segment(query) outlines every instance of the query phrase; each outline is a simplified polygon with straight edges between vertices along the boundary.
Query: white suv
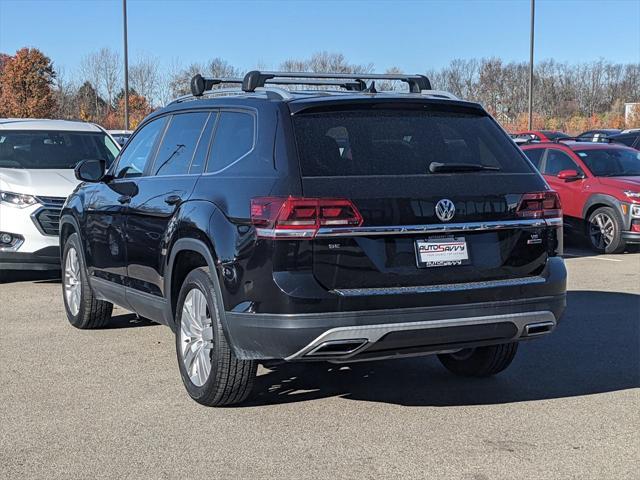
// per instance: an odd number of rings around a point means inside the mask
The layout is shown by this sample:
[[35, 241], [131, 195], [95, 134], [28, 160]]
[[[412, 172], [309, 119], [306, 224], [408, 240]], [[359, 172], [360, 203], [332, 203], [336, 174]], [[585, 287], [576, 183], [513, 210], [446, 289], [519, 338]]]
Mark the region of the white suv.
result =
[[15, 119], [0, 119], [0, 279], [9, 277], [9, 270], [60, 270], [58, 231], [59, 213], [67, 197], [79, 183], [74, 176], [74, 168], [79, 161], [85, 159], [98, 159], [110, 164], [118, 154], [119, 147], [110, 135], [97, 125], [81, 122], [58, 120]]

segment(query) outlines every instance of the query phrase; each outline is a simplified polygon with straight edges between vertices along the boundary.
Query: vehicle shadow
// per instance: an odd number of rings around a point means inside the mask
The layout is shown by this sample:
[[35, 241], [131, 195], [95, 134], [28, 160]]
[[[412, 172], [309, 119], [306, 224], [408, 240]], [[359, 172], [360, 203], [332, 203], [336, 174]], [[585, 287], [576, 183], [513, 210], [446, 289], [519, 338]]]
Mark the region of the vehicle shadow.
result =
[[133, 313], [127, 313], [119, 315], [113, 316], [105, 326], [100, 329], [102, 330], [121, 329], [154, 326], [160, 325], [159, 324], [143, 317], [139, 317]]
[[450, 406], [495, 404], [579, 396], [634, 388], [640, 386], [640, 295], [594, 291], [570, 291], [568, 295], [568, 308], [557, 330], [549, 336], [538, 340], [521, 343], [518, 354], [510, 368], [495, 377], [482, 379], [456, 377], [445, 370], [434, 356], [378, 362], [355, 363], [350, 365], [318, 364], [280, 364], [270, 368], [256, 379], [252, 397], [242, 406], [249, 406], [296, 402], [336, 396], [354, 400], [380, 402], [409, 406]]

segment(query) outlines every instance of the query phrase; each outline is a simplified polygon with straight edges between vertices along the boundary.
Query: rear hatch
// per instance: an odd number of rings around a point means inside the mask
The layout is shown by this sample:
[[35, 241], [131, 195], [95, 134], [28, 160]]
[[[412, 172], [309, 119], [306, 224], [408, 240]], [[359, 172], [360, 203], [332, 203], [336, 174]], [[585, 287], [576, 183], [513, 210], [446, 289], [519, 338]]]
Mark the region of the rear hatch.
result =
[[548, 187], [493, 119], [479, 108], [451, 102], [426, 102], [413, 104], [363, 104], [301, 111], [292, 116], [300, 164], [304, 198], [337, 198], [351, 200], [362, 218], [360, 226], [342, 227], [321, 226], [312, 242], [314, 276], [328, 290], [436, 285], [538, 276], [555, 247], [547, 236], [545, 220], [537, 217], [558, 215], [558, 211], [537, 212], [535, 197], [521, 205], [524, 194], [546, 191]]

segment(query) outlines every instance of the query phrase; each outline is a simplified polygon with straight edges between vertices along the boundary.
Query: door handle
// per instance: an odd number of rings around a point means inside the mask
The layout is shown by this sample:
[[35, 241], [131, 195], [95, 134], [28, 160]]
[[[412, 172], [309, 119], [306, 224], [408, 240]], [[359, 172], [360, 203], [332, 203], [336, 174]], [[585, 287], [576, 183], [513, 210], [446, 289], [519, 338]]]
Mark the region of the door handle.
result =
[[127, 195], [123, 195], [118, 198], [118, 202], [122, 204], [125, 204], [130, 202], [131, 200], [131, 196]]
[[169, 195], [163, 200], [169, 205], [174, 205], [178, 204], [181, 200], [181, 197], [177, 195]]

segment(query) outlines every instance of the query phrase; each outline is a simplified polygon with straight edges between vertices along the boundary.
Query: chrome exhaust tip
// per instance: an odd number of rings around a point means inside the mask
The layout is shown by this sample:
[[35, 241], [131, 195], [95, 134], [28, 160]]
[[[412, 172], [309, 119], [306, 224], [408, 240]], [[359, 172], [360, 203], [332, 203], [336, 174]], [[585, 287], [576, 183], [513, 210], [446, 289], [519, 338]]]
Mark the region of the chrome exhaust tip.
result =
[[525, 325], [524, 330], [524, 336], [528, 337], [542, 335], [550, 332], [555, 327], [555, 323], [551, 321], [545, 321], [541, 322], [533, 323]]
[[314, 348], [305, 354], [304, 357], [327, 356], [341, 356], [350, 355], [361, 349], [363, 347], [368, 343], [368, 339], [349, 339], [347, 340], [337, 340], [324, 342]]

